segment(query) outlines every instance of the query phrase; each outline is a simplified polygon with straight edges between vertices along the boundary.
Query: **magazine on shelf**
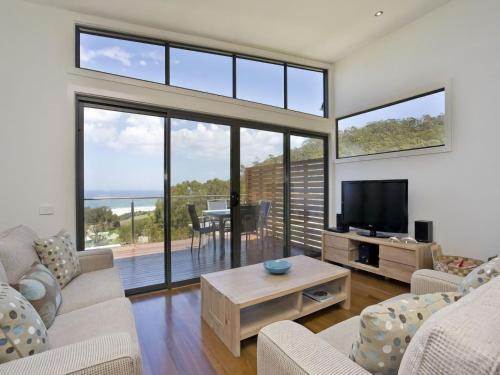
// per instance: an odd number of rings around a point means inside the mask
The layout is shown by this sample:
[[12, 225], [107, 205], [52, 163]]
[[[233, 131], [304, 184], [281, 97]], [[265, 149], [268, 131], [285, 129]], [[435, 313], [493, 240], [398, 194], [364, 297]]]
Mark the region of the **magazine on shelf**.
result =
[[331, 299], [335, 297], [335, 295], [330, 292], [325, 288], [320, 286], [321, 287], [316, 287], [307, 289], [303, 291], [303, 294], [308, 297], [318, 302], [323, 302]]

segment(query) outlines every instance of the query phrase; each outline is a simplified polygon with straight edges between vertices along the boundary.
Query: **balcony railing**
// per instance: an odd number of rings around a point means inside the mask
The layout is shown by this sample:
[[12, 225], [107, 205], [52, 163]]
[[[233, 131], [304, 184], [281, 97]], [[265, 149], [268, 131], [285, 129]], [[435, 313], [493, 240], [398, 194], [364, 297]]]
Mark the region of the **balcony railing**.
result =
[[[164, 234], [164, 224], [165, 214], [163, 196], [148, 196], [142, 197], [122, 196], [118, 197], [112, 196], [105, 197], [94, 197], [84, 199], [85, 213], [85, 245], [86, 249], [104, 246], [117, 246], [129, 244], [163, 242]], [[188, 195], [171, 195], [171, 234], [172, 240], [186, 239], [189, 235], [189, 226], [191, 222], [186, 208], [187, 204], [194, 204], [199, 214], [207, 208], [207, 200], [224, 199], [229, 200], [229, 195], [205, 195], [192, 194]]]

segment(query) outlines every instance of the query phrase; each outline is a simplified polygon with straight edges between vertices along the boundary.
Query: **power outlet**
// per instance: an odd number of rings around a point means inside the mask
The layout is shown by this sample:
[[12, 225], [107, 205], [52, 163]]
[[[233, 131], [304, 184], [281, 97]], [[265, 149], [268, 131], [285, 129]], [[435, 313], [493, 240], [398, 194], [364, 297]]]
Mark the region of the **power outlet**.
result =
[[54, 213], [54, 207], [50, 205], [44, 205], [39, 207], [39, 215], [53, 215]]

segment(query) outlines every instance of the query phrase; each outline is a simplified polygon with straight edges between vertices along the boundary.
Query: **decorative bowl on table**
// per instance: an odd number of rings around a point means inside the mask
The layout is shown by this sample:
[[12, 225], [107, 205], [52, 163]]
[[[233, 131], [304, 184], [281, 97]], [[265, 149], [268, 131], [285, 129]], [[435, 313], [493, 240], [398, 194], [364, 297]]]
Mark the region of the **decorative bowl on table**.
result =
[[291, 266], [291, 264], [285, 260], [269, 260], [262, 263], [264, 264], [264, 268], [271, 274], [276, 275], [281, 275], [285, 274], [290, 270]]

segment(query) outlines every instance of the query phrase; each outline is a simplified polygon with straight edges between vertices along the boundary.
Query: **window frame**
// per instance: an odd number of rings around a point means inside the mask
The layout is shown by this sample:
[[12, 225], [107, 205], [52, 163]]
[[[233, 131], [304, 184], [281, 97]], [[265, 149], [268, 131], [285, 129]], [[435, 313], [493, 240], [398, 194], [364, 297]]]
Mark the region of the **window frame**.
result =
[[[233, 98], [238, 100], [265, 105], [277, 108], [282, 108], [288, 110], [287, 91], [287, 75], [286, 71], [287, 67], [287, 63], [283, 62], [278, 62], [273, 60], [269, 60], [262, 58], [257, 58], [252, 56], [242, 55], [235, 55], [233, 62], [235, 64], [234, 69], [235, 73], [234, 78], [235, 79], [234, 83]], [[283, 102], [283, 106], [281, 107], [276, 106], [268, 104], [240, 98], [237, 97], [237, 80], [238, 70], [237, 65], [238, 59], [256, 62], [265, 63], [278, 66], [283, 67], [284, 73], [283, 72], [284, 77], [283, 84], [284, 89]], [[305, 113], [304, 111], [299, 113]]]
[[[169, 62], [167, 59], [169, 56], [169, 47], [167, 42], [156, 39], [148, 38], [143, 38], [131, 35], [98, 30], [77, 25], [75, 28], [75, 67], [80, 69], [127, 78], [150, 83], [165, 85], [169, 83]], [[164, 47], [165, 61], [164, 73], [165, 79], [163, 83], [114, 73], [82, 67], [80, 63], [80, 36], [82, 33], [99, 37], [104, 37], [126, 41], [142, 43]]]
[[[227, 98], [232, 98], [237, 100], [266, 106], [274, 108], [279, 108], [294, 112], [316, 117], [329, 118], [328, 81], [328, 69], [320, 68], [288, 62], [280, 60], [213, 48], [210, 48], [197, 45], [155, 38], [147, 37], [77, 24], [75, 26], [75, 66], [76, 68], [140, 81], [169, 86], [181, 89]], [[164, 46], [165, 50], [165, 82], [161, 83], [128, 76], [81, 67], [80, 60], [80, 33], [123, 40]], [[176, 86], [170, 84], [170, 47], [232, 57], [232, 96], [228, 96], [199, 90]], [[236, 83], [237, 74], [236, 67], [236, 63], [238, 58], [280, 65], [284, 67], [284, 104], [280, 107], [263, 103], [237, 98]], [[300, 111], [288, 108], [287, 91], [288, 91], [287, 78], [287, 70], [288, 66], [306, 70], [316, 71], [323, 74], [323, 95], [324, 101], [323, 116], [319, 115]]]
[[[414, 95], [400, 99], [364, 110], [341, 116], [335, 119], [335, 163], [343, 163], [348, 162], [372, 160], [397, 157], [410, 156], [447, 152], [451, 151], [451, 113], [449, 96], [450, 84], [444, 85], [440, 84], [437, 89], [433, 89]], [[444, 144], [391, 151], [386, 151], [375, 153], [350, 156], [339, 156], [339, 121], [348, 118], [377, 110], [431, 95], [444, 91], [445, 98], [444, 129]]]
[[[170, 58], [171, 54], [170, 48], [180, 49], [188, 51], [206, 53], [214, 55], [228, 57], [233, 60], [233, 55], [229, 53], [218, 51], [216, 51], [204, 48], [184, 45], [177, 43], [168, 43], [168, 73], [168, 82], [166, 85], [177, 88], [184, 89], [207, 94], [228, 98], [234, 97], [235, 91], [234, 79], [234, 75], [233, 71], [230, 72], [232, 76], [232, 83], [231, 81], [232, 88], [232, 92], [231, 96], [228, 96], [211, 92], [196, 89], [175, 85], [170, 82], [171, 74]], [[232, 70], [234, 70], [234, 66], [231, 66]], [[234, 64], [234, 61], [231, 63]]]

